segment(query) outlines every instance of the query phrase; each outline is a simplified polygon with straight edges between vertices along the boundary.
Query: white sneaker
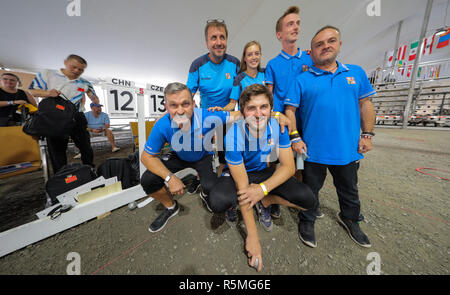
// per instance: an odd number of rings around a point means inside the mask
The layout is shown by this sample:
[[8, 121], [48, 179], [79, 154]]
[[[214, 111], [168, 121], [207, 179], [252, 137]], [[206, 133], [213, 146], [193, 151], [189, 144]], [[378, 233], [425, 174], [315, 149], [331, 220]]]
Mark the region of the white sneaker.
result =
[[113, 153], [118, 151], [121, 149], [118, 147], [114, 147], [112, 150]]
[[81, 157], [81, 153], [76, 154], [73, 158], [74, 159], [80, 159]]

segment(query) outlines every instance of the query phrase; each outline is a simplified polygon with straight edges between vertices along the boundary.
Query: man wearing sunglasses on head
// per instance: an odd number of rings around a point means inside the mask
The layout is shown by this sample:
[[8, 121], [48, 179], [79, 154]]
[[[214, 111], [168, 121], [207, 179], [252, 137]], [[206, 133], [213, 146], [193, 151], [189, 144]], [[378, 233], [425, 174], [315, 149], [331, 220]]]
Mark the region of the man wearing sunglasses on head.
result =
[[[219, 19], [207, 20], [204, 32], [207, 47], [209, 52], [199, 57], [192, 62], [189, 71], [187, 85], [193, 97], [198, 89], [200, 92], [200, 108], [210, 109], [213, 108], [225, 111], [231, 111], [235, 109], [236, 100], [230, 100], [230, 96], [233, 86], [233, 82], [238, 72], [240, 63], [239, 59], [233, 56], [226, 54], [227, 44], [228, 32], [225, 22]], [[217, 146], [219, 162], [220, 164], [218, 174], [220, 175], [225, 164], [225, 155], [223, 146], [223, 138], [228, 128], [224, 125], [222, 128], [217, 130], [216, 146]]]

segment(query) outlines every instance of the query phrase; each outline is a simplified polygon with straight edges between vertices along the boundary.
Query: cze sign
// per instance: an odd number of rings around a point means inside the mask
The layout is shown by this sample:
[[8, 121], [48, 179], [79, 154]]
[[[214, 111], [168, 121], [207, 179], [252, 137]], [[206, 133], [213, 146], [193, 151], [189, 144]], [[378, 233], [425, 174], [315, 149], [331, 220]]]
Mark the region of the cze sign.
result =
[[149, 109], [150, 117], [157, 118], [158, 118], [166, 112], [166, 110], [164, 102], [164, 87], [159, 86], [151, 84], [147, 84], [146, 86], [147, 92], [149, 95]]

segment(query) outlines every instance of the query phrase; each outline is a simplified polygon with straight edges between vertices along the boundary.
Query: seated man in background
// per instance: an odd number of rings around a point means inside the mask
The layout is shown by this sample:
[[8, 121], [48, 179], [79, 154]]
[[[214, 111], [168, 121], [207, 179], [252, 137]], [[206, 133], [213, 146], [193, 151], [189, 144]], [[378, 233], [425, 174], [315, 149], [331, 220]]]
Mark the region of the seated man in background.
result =
[[111, 144], [112, 148], [112, 152], [115, 152], [121, 149], [115, 145], [115, 141], [114, 136], [110, 128], [110, 121], [109, 117], [107, 113], [102, 112], [102, 104], [90, 103], [91, 111], [85, 113], [86, 118], [88, 123], [88, 130], [91, 136], [106, 135], [106, 136]]

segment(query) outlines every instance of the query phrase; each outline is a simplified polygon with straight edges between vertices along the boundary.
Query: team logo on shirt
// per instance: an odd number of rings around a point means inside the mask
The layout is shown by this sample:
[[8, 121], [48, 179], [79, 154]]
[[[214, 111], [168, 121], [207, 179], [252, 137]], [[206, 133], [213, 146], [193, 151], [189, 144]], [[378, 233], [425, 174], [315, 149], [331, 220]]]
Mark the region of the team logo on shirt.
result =
[[304, 72], [308, 71], [309, 68], [308, 65], [303, 65], [302, 70]]
[[274, 144], [274, 139], [273, 138], [269, 138], [268, 140], [268, 144], [269, 146], [273, 146]]
[[231, 77], [229, 73], [227, 73], [225, 74], [226, 78], [227, 79], [231, 79]]
[[355, 78], [353, 77], [346, 77], [348, 84], [356, 84]]

